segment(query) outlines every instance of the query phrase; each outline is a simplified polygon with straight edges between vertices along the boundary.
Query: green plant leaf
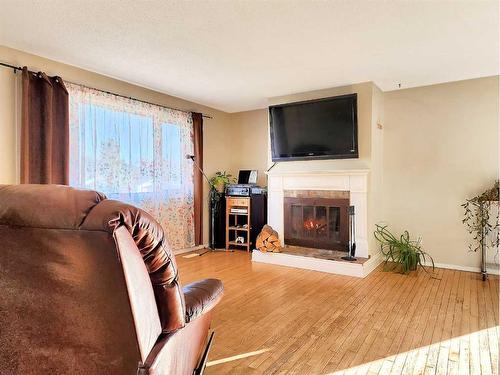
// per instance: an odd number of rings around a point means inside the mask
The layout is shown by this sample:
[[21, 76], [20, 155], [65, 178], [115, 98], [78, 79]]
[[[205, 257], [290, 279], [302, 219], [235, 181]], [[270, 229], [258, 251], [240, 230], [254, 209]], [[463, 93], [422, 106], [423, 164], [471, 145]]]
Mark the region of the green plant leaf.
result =
[[[374, 233], [374, 237], [380, 244], [381, 253], [384, 258], [384, 270], [391, 268], [392, 272], [399, 268], [399, 272], [406, 274], [419, 267], [428, 272], [428, 271], [425, 267], [426, 257], [429, 257], [432, 263], [434, 270], [434, 262], [431, 256], [421, 249], [421, 237], [414, 241], [410, 236], [409, 232], [405, 230], [402, 234], [397, 237], [388, 230], [387, 225], [376, 224], [376, 229]], [[393, 267], [388, 267], [390, 262]]]

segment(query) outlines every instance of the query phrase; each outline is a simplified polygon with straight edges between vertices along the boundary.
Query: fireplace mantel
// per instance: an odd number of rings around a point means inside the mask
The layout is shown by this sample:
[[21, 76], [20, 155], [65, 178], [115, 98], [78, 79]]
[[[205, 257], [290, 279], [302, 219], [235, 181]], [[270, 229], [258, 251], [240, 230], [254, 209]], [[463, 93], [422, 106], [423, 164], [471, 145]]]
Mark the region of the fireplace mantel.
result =
[[278, 233], [281, 240], [283, 241], [284, 235], [284, 198], [286, 190], [334, 190], [349, 191], [350, 204], [355, 207], [356, 238], [356, 256], [369, 258], [368, 243], [368, 185], [369, 169], [353, 169], [351, 170], [315, 170], [289, 171], [271, 170], [268, 174], [268, 222]]

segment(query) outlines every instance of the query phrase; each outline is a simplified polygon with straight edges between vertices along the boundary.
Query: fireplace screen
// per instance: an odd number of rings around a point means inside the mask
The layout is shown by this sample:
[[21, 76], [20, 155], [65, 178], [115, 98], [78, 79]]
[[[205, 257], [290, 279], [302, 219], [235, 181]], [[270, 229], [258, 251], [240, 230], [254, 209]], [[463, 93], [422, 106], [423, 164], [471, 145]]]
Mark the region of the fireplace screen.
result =
[[297, 198], [285, 197], [285, 244], [342, 251], [347, 251], [348, 237], [348, 215], [349, 199], [306, 198]]

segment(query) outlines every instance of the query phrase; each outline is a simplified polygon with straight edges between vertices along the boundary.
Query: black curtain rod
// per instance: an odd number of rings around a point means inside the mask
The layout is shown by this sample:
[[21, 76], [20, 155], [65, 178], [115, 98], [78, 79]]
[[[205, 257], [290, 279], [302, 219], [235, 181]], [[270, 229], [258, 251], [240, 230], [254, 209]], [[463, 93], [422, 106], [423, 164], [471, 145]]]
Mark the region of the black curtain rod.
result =
[[[187, 113], [192, 113], [192, 111], [189, 111], [158, 104], [135, 98], [128, 96], [123, 95], [100, 89], [95, 88], [78, 83], [76, 83], [69, 81], [65, 81], [71, 84], [79, 85], [87, 88], [97, 90], [115, 96], [133, 100], [144, 103], [161, 107], [179, 111]], [[21, 71], [24, 69], [21, 67], [19, 67], [5, 63], [0, 62], [0, 66], [6, 67], [14, 70], [14, 73], [17, 73], [17, 71]], [[203, 118], [213, 119], [213, 117], [202, 113]], [[36, 72], [29, 71], [32, 73], [36, 74]]]
[[21, 67], [17, 67], [12, 65], [0, 62], [0, 66], [1, 66], [13, 69], [17, 74], [17, 70], [22, 70], [22, 68]]

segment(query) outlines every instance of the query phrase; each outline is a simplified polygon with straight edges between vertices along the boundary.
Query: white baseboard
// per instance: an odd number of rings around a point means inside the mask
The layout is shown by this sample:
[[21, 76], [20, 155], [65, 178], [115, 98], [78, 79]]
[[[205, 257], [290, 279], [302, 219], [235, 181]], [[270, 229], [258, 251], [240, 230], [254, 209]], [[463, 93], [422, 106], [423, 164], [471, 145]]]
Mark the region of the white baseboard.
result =
[[188, 248], [174, 250], [173, 253], [175, 255], [183, 254], [186, 253], [203, 249], [208, 248], [208, 244], [202, 244], [204, 245], [200, 245]]
[[365, 277], [381, 264], [383, 260], [380, 251], [376, 254], [371, 256], [369, 260], [368, 261], [364, 263], [364, 271]]
[[[480, 267], [476, 267], [466, 266], [457, 265], [441, 263], [433, 263], [436, 268], [450, 269], [469, 272], [480, 273], [481, 271]], [[500, 275], [500, 270], [497, 265], [497, 268], [492, 267], [487, 265], [487, 273], [495, 275]], [[425, 265], [428, 266], [432, 266], [432, 263], [426, 261]]]

